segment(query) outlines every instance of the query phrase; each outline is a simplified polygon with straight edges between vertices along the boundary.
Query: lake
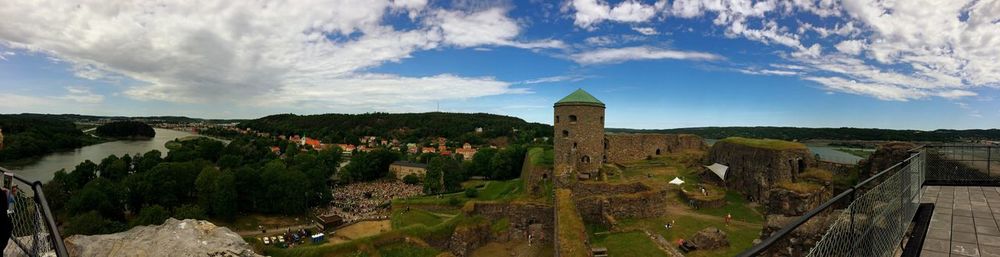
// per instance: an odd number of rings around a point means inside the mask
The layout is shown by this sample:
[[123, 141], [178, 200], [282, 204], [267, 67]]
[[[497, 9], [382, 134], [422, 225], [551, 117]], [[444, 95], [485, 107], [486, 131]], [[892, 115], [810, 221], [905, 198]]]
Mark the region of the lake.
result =
[[19, 176], [27, 180], [48, 182], [57, 170], [64, 169], [68, 172], [73, 170], [76, 165], [89, 159], [93, 162], [98, 163], [109, 155], [121, 156], [125, 154], [133, 155], [140, 154], [153, 150], [159, 150], [164, 158], [168, 150], [164, 145], [167, 141], [190, 136], [202, 136], [193, 133], [175, 130], [154, 128], [156, 134], [151, 140], [121, 140], [102, 143], [78, 148], [70, 151], [53, 153], [45, 156], [34, 162], [21, 167], [5, 167], [12, 170]]

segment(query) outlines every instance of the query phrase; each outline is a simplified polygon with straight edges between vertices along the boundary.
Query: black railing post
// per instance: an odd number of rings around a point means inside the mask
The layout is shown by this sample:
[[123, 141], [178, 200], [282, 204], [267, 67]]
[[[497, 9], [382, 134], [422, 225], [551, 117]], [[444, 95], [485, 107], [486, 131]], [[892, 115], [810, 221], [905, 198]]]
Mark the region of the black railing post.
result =
[[45, 225], [49, 230], [50, 234], [49, 235], [53, 244], [54, 249], [59, 257], [69, 256], [59, 231], [51, 212], [51, 210], [45, 198], [41, 182], [36, 181], [32, 184], [32, 188], [35, 192], [36, 201], [40, 203], [41, 212], [43, 213], [43, 218]]
[[992, 146], [987, 146], [987, 157], [986, 162], [987, 160], [987, 166], [986, 164], [988, 176], [992, 177], [991, 162], [992, 164]]
[[[856, 241], [857, 236], [853, 236], [855, 233], [854, 225], [855, 223], [855, 208], [852, 206], [856, 199], [857, 185], [853, 185], [853, 187], [847, 190], [851, 190], [850, 195], [850, 204], [847, 206], [850, 210], [850, 224], [849, 229], [851, 236], [850, 235], [851, 241], [851, 245], [854, 246], [856, 245], [855, 239]], [[856, 247], [851, 247], [851, 256], [856, 256]]]

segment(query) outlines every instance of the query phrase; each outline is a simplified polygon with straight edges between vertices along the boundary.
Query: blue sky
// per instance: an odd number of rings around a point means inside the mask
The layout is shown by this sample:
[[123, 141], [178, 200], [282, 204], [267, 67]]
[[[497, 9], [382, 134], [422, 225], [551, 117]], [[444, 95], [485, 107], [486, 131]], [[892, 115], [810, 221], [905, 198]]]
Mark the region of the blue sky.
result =
[[161, 4], [42, 2], [14, 0], [0, 8], [0, 113], [38, 112], [107, 115], [179, 115], [207, 118], [251, 118], [280, 113], [423, 112], [427, 111], [484, 112], [511, 115], [538, 122], [551, 123], [552, 102], [580, 87], [607, 103], [607, 127], [660, 128], [707, 126], [745, 126], [866, 127], [924, 129], [951, 128], [994, 128], [1000, 125], [1000, 46], [1000, 1], [747, 1], [689, 0], [615, 1], [593, 0], [541, 1], [440, 1], [410, 0], [258, 2], [210, 4], [169, 0]]

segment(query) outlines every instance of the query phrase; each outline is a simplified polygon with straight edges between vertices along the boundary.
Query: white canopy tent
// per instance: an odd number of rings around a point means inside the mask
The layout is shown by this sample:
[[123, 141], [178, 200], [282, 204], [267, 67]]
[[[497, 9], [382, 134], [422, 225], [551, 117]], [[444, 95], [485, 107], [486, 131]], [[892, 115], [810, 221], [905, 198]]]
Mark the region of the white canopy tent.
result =
[[715, 174], [722, 180], [725, 181], [725, 176], [728, 169], [728, 166], [722, 164], [716, 163], [713, 164], [705, 167], [712, 171]]
[[668, 183], [678, 185], [680, 185], [684, 183], [685, 182], [678, 177], [676, 177]]

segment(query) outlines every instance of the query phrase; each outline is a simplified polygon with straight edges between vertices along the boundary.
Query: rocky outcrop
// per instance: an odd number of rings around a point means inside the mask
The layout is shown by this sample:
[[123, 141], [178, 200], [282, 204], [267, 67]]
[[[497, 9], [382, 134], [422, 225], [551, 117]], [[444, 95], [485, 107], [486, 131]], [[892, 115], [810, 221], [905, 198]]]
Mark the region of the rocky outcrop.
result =
[[709, 163], [720, 163], [729, 167], [724, 184], [727, 188], [738, 191], [749, 197], [754, 201], [768, 200], [770, 190], [778, 183], [784, 181], [796, 181], [796, 176], [807, 168], [808, 164], [814, 162], [814, 158], [806, 146], [796, 143], [772, 140], [739, 139], [741, 140], [720, 140], [713, 145], [709, 153]]
[[865, 179], [898, 163], [911, 156], [909, 151], [917, 147], [914, 144], [906, 142], [890, 142], [878, 146], [873, 154], [868, 159], [861, 161], [861, 171], [859, 175], [861, 180]]
[[696, 135], [686, 134], [607, 134], [605, 137], [607, 162], [617, 163], [642, 160], [648, 157], [654, 157], [665, 154], [693, 150], [705, 151], [708, 147], [702, 138]]
[[237, 234], [225, 227], [219, 227], [206, 221], [188, 219], [184, 220], [178, 220], [171, 218], [161, 225], [135, 227], [127, 231], [118, 233], [101, 235], [76, 235], [65, 239], [65, 244], [71, 256], [143, 256], [147, 257], [190, 256], [230, 256], [251, 257], [260, 256], [252, 251], [250, 246]]
[[695, 245], [699, 250], [708, 250], [724, 248], [730, 246], [730, 242], [726, 233], [715, 227], [708, 227], [698, 232], [692, 236], [688, 241]]

